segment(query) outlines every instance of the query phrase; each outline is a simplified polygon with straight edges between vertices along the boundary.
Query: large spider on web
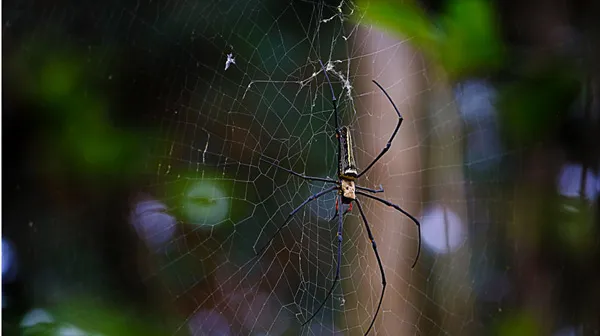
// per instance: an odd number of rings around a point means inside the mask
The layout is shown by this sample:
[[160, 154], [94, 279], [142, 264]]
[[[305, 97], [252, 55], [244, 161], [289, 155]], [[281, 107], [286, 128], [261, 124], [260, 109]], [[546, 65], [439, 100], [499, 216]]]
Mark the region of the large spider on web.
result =
[[[392, 142], [402, 123], [403, 119], [396, 105], [382, 86], [377, 81], [372, 80], [382, 91], [390, 102], [398, 116], [398, 122], [391, 136], [386, 145], [372, 162], [359, 174], [355, 161], [353, 142], [349, 127], [345, 126], [339, 126], [337, 104], [337, 100], [334, 93], [333, 87], [323, 63], [319, 60], [331, 91], [335, 122], [335, 134], [338, 141], [337, 157], [338, 165], [338, 179], [308, 176], [293, 171], [261, 157], [262, 160], [279, 169], [306, 180], [317, 181], [334, 184], [333, 186], [312, 195], [291, 212], [286, 219], [269, 240], [255, 255], [261, 254], [267, 248], [278, 233], [290, 222], [294, 215], [310, 202], [332, 191], [338, 191], [339, 196], [336, 200], [336, 213], [331, 220], [338, 217], [338, 227], [337, 234], [338, 242], [336, 275], [334, 281], [325, 298], [321, 303], [318, 309], [302, 324], [303, 326], [310, 322], [322, 308], [331, 295], [339, 280], [342, 254], [343, 228], [343, 216], [352, 210], [352, 206], [355, 202], [364, 224], [375, 255], [377, 260], [382, 279], [382, 288], [377, 309], [368, 329], [365, 333], [366, 336], [373, 326], [381, 306], [387, 284], [384, 270], [371, 229], [362, 207], [361, 203], [357, 197], [359, 195], [372, 199], [397, 210], [412, 220], [417, 225], [419, 236], [417, 254], [411, 268], [415, 266], [420, 255], [421, 243], [420, 223], [416, 218], [397, 205], [371, 194], [384, 192], [382, 185], [377, 190], [357, 185], [356, 181], [374, 166], [377, 161], [390, 149]], [[339, 203], [348, 205], [347, 210], [341, 213], [342, 209]]]

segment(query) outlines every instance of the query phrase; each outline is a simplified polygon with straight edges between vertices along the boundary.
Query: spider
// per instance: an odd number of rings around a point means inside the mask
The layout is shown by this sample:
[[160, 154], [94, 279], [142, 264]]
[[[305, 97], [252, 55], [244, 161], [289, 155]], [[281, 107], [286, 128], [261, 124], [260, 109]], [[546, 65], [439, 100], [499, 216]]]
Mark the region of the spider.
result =
[[[419, 236], [417, 253], [411, 268], [415, 266], [420, 255], [421, 243], [420, 223], [417, 219], [397, 205], [371, 194], [385, 192], [380, 184], [379, 189], [373, 189], [357, 185], [356, 181], [374, 166], [377, 161], [387, 152], [402, 123], [403, 119], [394, 102], [382, 86], [376, 80], [371, 81], [383, 92], [393, 107], [398, 116], [398, 122], [387, 144], [369, 165], [359, 173], [355, 161], [353, 139], [348, 126], [339, 126], [337, 104], [337, 100], [334, 93], [333, 87], [323, 63], [319, 60], [331, 91], [335, 122], [335, 135], [338, 142], [337, 157], [338, 164], [337, 171], [338, 179], [322, 177], [307, 176], [283, 167], [274, 162], [269, 161], [260, 156], [262, 160], [275, 167], [305, 180], [325, 182], [333, 184], [333, 186], [312, 195], [291, 212], [283, 223], [276, 231], [265, 245], [255, 255], [261, 254], [270, 244], [275, 237], [291, 220], [296, 213], [309, 203], [332, 191], [338, 191], [339, 196], [336, 200], [336, 212], [332, 219], [338, 218], [337, 238], [338, 242], [336, 274], [333, 283], [324, 299], [316, 311], [302, 324], [303, 326], [310, 322], [322, 308], [331, 295], [339, 280], [342, 254], [343, 226], [343, 216], [352, 210], [352, 206], [355, 202], [366, 229], [373, 250], [376, 257], [382, 280], [382, 288], [376, 312], [365, 335], [369, 333], [373, 326], [381, 306], [387, 284], [384, 270], [371, 229], [363, 210], [361, 203], [357, 197], [359, 195], [369, 198], [395, 209], [409, 218], [416, 224]], [[348, 205], [347, 210], [342, 213], [340, 204]]]

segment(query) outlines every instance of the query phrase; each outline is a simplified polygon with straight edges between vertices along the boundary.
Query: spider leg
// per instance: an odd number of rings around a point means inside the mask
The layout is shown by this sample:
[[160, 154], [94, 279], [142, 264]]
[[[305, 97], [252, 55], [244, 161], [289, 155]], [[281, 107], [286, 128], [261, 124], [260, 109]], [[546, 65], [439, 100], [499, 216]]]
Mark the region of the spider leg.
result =
[[413, 269], [417, 262], [420, 255], [421, 245], [421, 233], [420, 222], [413, 216], [407, 212], [397, 205], [390, 202], [386, 200], [373, 195], [368, 194], [360, 191], [356, 191], [356, 194], [362, 195], [375, 200], [399, 211], [412, 220], [416, 225], [418, 229], [419, 240], [418, 241], [418, 249], [416, 257], [413, 263], [411, 267]]
[[355, 201], [357, 205], [358, 209], [366, 228], [368, 235], [369, 239], [372, 244], [372, 248], [375, 254], [378, 264], [382, 279], [382, 289], [378, 304], [377, 309], [369, 327], [366, 332], [365, 336], [367, 335], [373, 326], [377, 316], [380, 310], [386, 287], [387, 284], [384, 270], [382, 264], [380, 256], [377, 249], [376, 243], [366, 217], [360, 203], [357, 198]]
[[356, 189], [366, 191], [372, 193], [379, 193], [384, 192], [383, 186], [381, 184], [378, 189], [374, 189], [365, 187], [362, 187], [357, 185], [356, 188]]
[[[343, 215], [339, 212], [341, 212], [341, 207], [339, 207], [337, 213], [338, 211], [338, 229], [337, 234], [338, 242], [337, 259], [336, 274], [333, 283], [326, 296], [324, 300], [323, 300], [318, 308], [302, 325], [303, 326], [310, 322], [323, 307], [331, 295], [339, 280], [340, 274], [341, 265], [342, 249], [343, 235], [342, 237], [343, 221]], [[341, 194], [338, 198], [341, 204]]]
[[328, 222], [330, 222], [336, 218], [338, 214], [339, 204], [339, 200], [337, 197], [336, 199], [335, 214], [333, 216]]
[[308, 198], [290, 213], [284, 222], [271, 237], [265, 245], [260, 249], [256, 253], [256, 255], [262, 254], [262, 253], [270, 244], [275, 237], [287, 224], [296, 213], [300, 210], [307, 204], [312, 201], [338, 188], [338, 186], [333, 186], [313, 195]]
[[295, 172], [289, 169], [283, 167], [275, 163], [265, 159], [262, 155], [260, 159], [268, 163], [273, 166], [274, 166], [291, 174], [297, 176], [306, 180], [321, 181], [321, 182], [334, 183], [338, 184], [338, 181], [335, 180], [330, 178], [326, 178], [309, 176]]
[[383, 156], [389, 149], [393, 140], [397, 133], [402, 123], [403, 119], [398, 109], [392, 99], [379, 83], [374, 80], [372, 80], [383, 92], [391, 103], [397, 114], [399, 119], [395, 129], [392, 134], [386, 145], [375, 159], [359, 174], [357, 178], [359, 178], [363, 175]]

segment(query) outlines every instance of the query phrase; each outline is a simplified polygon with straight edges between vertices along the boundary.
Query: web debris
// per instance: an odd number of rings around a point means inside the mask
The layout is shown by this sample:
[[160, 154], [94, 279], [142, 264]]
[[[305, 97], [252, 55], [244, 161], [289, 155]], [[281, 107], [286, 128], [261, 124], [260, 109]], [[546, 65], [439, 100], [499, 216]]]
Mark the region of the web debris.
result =
[[353, 102], [352, 92], [351, 92], [353, 88], [351, 84], [349, 79], [345, 77], [343, 73], [339, 71], [335, 70], [333, 63], [341, 63], [341, 61], [328, 61], [326, 65], [326, 71], [331, 73], [338, 77], [341, 82], [343, 83], [343, 87], [346, 91], [346, 94], [349, 100], [349, 101]]
[[326, 23], [330, 21], [336, 17], [340, 16], [341, 20], [343, 21], [343, 19], [341, 16], [343, 13], [342, 8], [344, 1], [342, 0], [338, 6], [336, 7], [337, 11], [338, 12], [328, 18], [324, 19], [321, 20], [322, 23]]
[[[324, 19], [321, 20], [321, 23], [326, 23], [332, 20], [336, 17], [339, 17], [341, 22], [343, 23], [346, 19], [346, 17], [349, 17], [353, 15], [355, 9], [354, 8], [354, 4], [351, 2], [346, 3], [344, 0], [341, 0], [337, 7], [336, 8], [336, 13], [331, 16], [331, 17]], [[345, 15], [342, 8], [346, 4], [350, 11], [349, 13]]]
[[233, 53], [229, 53], [227, 56], [227, 58], [224, 70], [226, 71], [232, 64], [236, 64], [235, 59], [233, 56]]

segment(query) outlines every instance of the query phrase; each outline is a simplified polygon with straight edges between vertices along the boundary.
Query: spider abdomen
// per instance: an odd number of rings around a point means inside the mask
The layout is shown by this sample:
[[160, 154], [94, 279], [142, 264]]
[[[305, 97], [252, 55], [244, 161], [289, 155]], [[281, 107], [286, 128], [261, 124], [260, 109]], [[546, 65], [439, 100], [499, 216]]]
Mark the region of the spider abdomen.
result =
[[340, 149], [340, 157], [339, 166], [340, 178], [349, 180], [353, 180], [357, 178], [358, 174], [353, 150], [353, 140], [348, 126], [342, 126], [339, 131]]

